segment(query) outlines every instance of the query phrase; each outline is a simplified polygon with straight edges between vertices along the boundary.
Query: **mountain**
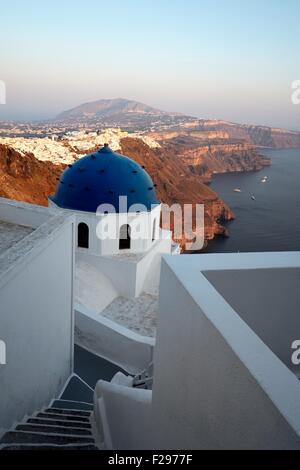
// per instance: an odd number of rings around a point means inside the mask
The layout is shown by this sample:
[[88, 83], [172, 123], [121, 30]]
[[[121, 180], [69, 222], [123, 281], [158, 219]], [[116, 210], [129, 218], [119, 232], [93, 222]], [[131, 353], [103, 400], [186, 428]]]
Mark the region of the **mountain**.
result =
[[194, 118], [177, 113], [170, 113], [157, 109], [145, 104], [129, 99], [118, 98], [116, 99], [103, 99], [96, 101], [82, 104], [72, 109], [64, 111], [52, 121], [56, 124], [62, 124], [72, 126], [83, 124], [96, 127], [121, 127], [127, 130], [149, 129], [153, 127], [157, 127], [174, 125], [178, 125], [182, 122], [188, 122]]
[[131, 113], [145, 115], [143, 114], [158, 115], [163, 115], [167, 113], [142, 103], [132, 100], [118, 98], [116, 99], [103, 99], [96, 101], [82, 104], [72, 109], [63, 112], [57, 116], [56, 120], [63, 121], [89, 119], [110, 117], [115, 115]]

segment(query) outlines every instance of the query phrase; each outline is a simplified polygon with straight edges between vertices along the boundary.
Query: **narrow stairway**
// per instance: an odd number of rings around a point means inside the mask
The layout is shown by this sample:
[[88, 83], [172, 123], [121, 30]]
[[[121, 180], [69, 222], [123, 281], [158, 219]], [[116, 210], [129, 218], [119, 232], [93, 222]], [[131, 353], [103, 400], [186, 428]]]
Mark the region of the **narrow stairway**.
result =
[[92, 430], [91, 417], [93, 406], [91, 403], [76, 401], [59, 399], [53, 401], [52, 405], [35, 414], [22, 423], [18, 424], [13, 430], [6, 432], [0, 440], [0, 450], [43, 449], [52, 449], [56, 450], [63, 449], [97, 450]]
[[98, 449], [94, 438], [92, 421], [94, 388], [99, 378], [110, 381], [113, 376], [119, 371], [125, 373], [122, 369], [106, 360], [95, 355], [77, 345], [74, 346], [75, 372], [69, 378], [59, 398], [52, 401], [49, 407], [41, 410], [28, 418], [28, 416], [13, 429], [6, 432], [0, 439], [0, 450], [45, 449], [52, 449], [56, 450], [65, 449], [94, 450]]

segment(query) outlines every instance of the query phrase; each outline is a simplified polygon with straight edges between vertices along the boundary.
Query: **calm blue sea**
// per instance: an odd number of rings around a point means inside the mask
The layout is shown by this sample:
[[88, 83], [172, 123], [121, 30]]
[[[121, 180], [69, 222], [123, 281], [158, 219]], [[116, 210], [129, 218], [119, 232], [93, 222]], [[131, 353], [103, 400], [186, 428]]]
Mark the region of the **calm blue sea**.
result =
[[[272, 158], [272, 165], [258, 172], [221, 174], [214, 177], [211, 186], [232, 209], [237, 219], [226, 224], [230, 237], [226, 238], [219, 237], [210, 243], [205, 252], [233, 252], [272, 251], [286, 251], [300, 250], [300, 149], [294, 150], [274, 150], [264, 149], [259, 152]], [[233, 188], [240, 188], [242, 192], [238, 193], [234, 192]], [[265, 176], [269, 177], [264, 184], [261, 180]], [[251, 200], [251, 195], [255, 195], [255, 200]]]

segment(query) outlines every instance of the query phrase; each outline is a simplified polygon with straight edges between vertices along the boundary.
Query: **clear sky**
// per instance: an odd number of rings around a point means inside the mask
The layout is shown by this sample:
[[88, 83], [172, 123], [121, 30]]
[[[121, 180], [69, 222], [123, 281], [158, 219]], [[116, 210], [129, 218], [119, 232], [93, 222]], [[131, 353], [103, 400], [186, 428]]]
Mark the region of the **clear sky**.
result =
[[291, 82], [300, 78], [300, 0], [97, 0], [73, 1], [0, 0], [0, 79], [7, 83], [7, 105], [0, 105], [0, 118], [35, 119], [52, 117], [61, 111], [85, 102], [103, 98], [123, 97], [137, 100], [165, 110], [178, 111], [205, 118], [220, 118], [240, 122], [270, 125], [300, 129], [300, 106], [291, 104]]

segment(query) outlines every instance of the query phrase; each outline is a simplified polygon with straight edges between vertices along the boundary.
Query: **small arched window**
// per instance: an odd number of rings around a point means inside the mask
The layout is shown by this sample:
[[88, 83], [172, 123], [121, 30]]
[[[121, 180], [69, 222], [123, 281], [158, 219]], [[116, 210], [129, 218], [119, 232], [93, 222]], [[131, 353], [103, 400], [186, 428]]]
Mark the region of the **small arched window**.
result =
[[121, 250], [126, 249], [130, 249], [131, 243], [130, 230], [131, 232], [130, 225], [126, 224], [125, 224], [120, 227], [119, 245], [119, 249]]
[[78, 224], [78, 247], [85, 248], [89, 248], [89, 228], [87, 224], [82, 222]]
[[154, 219], [152, 229], [152, 241], [154, 241], [156, 237], [156, 219]]

